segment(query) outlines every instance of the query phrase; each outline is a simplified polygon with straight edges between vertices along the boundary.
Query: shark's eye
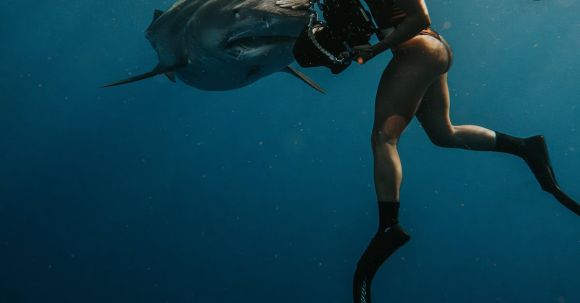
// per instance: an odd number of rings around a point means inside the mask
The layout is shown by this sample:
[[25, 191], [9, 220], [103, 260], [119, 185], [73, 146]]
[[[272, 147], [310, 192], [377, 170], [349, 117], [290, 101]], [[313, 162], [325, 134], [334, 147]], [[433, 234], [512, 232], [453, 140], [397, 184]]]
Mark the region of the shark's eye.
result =
[[235, 9], [233, 12], [234, 17], [238, 20], [242, 19], [241, 18], [240, 14], [239, 9]]

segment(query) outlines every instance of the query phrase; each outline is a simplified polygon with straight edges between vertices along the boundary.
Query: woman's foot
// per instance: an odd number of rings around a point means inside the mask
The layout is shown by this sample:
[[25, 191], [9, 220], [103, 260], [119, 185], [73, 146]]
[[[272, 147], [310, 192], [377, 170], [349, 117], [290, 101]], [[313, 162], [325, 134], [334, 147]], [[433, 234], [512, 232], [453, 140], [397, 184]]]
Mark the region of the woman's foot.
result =
[[394, 252], [411, 239], [409, 235], [398, 223], [386, 228], [385, 230], [377, 232], [373, 238], [357, 264], [357, 268], [354, 276], [353, 285], [353, 298], [355, 303], [371, 303], [371, 288], [372, 280], [380, 267]]
[[558, 186], [552, 166], [550, 161], [547, 147], [544, 136], [540, 135], [524, 139], [524, 150], [522, 157], [530, 168], [543, 189], [552, 194]]
[[563, 205], [576, 214], [580, 216], [580, 205], [561, 190], [556, 179], [549, 157], [548, 151], [544, 136], [538, 135], [523, 139], [496, 132], [496, 151], [504, 152], [516, 155], [522, 158], [526, 162], [544, 191], [550, 193]]

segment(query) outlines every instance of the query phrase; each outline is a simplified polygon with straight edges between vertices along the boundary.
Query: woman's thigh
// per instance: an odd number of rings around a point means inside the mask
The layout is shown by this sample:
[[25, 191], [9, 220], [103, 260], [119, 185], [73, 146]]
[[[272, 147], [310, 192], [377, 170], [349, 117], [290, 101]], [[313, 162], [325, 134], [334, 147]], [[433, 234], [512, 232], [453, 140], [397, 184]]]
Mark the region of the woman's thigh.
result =
[[431, 138], [443, 137], [452, 132], [452, 124], [449, 117], [450, 105], [450, 99], [447, 81], [447, 72], [436, 79], [427, 90], [416, 114], [419, 121], [422, 125], [424, 129]]
[[399, 56], [395, 55], [383, 73], [381, 78], [376, 96], [374, 130], [379, 131], [384, 135], [390, 138], [398, 138], [405, 128], [408, 123], [412, 120], [420, 105], [423, 97], [427, 89], [431, 84], [440, 74], [440, 66], [437, 60], [426, 54], [420, 51]]

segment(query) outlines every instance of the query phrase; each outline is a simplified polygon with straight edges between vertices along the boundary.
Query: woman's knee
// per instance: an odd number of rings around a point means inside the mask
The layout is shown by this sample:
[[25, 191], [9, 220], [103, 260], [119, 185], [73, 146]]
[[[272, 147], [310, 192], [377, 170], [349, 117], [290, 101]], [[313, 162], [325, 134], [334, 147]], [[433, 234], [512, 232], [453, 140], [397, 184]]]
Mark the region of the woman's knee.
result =
[[451, 127], [443, 131], [431, 132], [427, 132], [427, 134], [431, 142], [435, 145], [439, 147], [445, 147], [449, 148], [457, 146], [456, 145], [455, 129], [452, 125]]
[[381, 122], [377, 123], [375, 122], [372, 133], [371, 138], [371, 142], [373, 149], [380, 148], [385, 146], [389, 146], [396, 147], [399, 138], [409, 122], [409, 119], [401, 115], [393, 115]]
[[396, 147], [397, 145], [400, 134], [396, 134], [395, 132], [383, 129], [379, 129], [375, 128], [372, 132], [371, 137], [371, 147], [375, 150], [387, 147]]

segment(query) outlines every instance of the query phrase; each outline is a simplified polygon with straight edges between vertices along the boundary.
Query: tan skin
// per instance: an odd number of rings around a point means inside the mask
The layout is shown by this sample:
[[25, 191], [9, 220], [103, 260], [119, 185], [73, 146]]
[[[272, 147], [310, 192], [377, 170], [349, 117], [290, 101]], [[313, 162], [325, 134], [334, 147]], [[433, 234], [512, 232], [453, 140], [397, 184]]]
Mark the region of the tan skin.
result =
[[452, 125], [449, 115], [450, 101], [446, 71], [449, 61], [447, 50], [442, 42], [431, 36], [416, 34], [430, 25], [430, 19], [424, 0], [395, 0], [395, 4], [407, 12], [407, 17], [392, 33], [373, 46], [367, 45], [355, 47], [361, 62], [365, 62], [385, 50], [391, 48], [394, 55], [382, 75], [376, 96], [374, 124], [371, 136], [371, 142], [374, 159], [374, 177], [376, 194], [379, 201], [399, 201], [402, 172], [402, 167], [397, 148], [397, 142], [411, 120], [416, 116], [432, 142], [438, 146], [479, 150], [492, 150], [495, 146], [495, 132], [479, 126], [471, 125]]

